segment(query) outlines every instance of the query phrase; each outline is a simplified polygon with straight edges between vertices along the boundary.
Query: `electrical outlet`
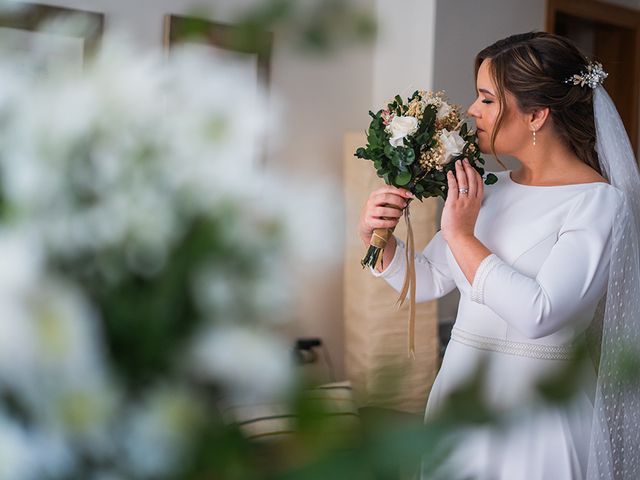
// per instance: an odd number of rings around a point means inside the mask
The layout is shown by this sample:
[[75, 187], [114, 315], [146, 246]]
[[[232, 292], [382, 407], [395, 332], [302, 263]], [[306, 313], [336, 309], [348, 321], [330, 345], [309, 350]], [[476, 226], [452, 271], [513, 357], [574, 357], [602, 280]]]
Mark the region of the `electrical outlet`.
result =
[[296, 348], [299, 350], [308, 350], [322, 345], [322, 340], [319, 338], [299, 338], [296, 342]]
[[295, 343], [294, 350], [294, 354], [298, 363], [302, 364], [315, 363], [318, 357], [315, 348], [322, 346], [322, 342], [321, 338], [311, 337], [309, 338], [298, 338]]

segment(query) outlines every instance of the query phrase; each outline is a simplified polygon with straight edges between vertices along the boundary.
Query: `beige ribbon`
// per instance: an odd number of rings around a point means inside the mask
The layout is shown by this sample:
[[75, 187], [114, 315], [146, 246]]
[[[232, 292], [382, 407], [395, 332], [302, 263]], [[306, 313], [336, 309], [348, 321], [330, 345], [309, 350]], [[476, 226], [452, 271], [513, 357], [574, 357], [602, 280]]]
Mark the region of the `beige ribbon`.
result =
[[[408, 324], [408, 356], [415, 360], [415, 313], [416, 309], [415, 304], [416, 288], [414, 254], [414, 238], [410, 218], [410, 214], [409, 210], [411, 199], [409, 199], [407, 205], [404, 210], [404, 216], [407, 227], [406, 247], [405, 251], [407, 267], [405, 273], [405, 277], [402, 289], [399, 297], [395, 305], [397, 309], [401, 308], [409, 291], [410, 308]], [[393, 229], [383, 228], [385, 229], [375, 229], [371, 238], [370, 244], [384, 250], [389, 239], [393, 233]], [[383, 262], [384, 252], [381, 251], [375, 266], [381, 271], [384, 269]], [[395, 207], [391, 205], [386, 205], [389, 207]]]
[[407, 227], [406, 248], [405, 250], [406, 262], [405, 280], [395, 307], [400, 308], [403, 304], [409, 291], [410, 309], [408, 323], [408, 353], [411, 358], [415, 360], [415, 305], [416, 287], [414, 255], [414, 238], [410, 218], [410, 214], [409, 210], [410, 204], [410, 199], [404, 211], [404, 216]]

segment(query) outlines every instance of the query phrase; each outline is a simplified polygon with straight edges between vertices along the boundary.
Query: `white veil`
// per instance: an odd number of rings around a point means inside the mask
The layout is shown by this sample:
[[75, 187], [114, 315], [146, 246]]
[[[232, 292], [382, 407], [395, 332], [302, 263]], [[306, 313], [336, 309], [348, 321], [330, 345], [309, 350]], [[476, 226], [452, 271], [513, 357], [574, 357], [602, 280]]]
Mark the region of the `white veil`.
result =
[[596, 325], [602, 324], [602, 335], [587, 473], [587, 480], [640, 480], [640, 365], [638, 361], [640, 353], [640, 176], [634, 153], [620, 117], [610, 97], [601, 84], [593, 90], [593, 103], [596, 131], [596, 148], [602, 173], [614, 187], [622, 191], [624, 199], [622, 206], [616, 214], [612, 235], [611, 259], [604, 311], [600, 310], [595, 319]]

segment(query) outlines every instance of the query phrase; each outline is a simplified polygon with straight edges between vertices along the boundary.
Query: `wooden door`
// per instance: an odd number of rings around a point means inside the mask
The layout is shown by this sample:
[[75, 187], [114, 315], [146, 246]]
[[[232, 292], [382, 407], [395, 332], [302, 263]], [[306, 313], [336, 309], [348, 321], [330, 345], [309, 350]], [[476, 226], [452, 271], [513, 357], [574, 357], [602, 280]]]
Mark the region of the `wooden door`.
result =
[[603, 85], [615, 103], [625, 126], [635, 152], [638, 153], [638, 116], [640, 105], [640, 11], [593, 0], [547, 0], [546, 9], [546, 30], [569, 38], [575, 42], [584, 53], [602, 62], [604, 68], [609, 74]]

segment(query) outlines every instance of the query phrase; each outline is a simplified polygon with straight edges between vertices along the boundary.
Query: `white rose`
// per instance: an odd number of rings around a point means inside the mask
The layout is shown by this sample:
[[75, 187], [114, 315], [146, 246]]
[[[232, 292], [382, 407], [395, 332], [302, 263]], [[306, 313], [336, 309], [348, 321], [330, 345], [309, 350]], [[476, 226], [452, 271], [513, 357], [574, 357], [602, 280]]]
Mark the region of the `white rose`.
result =
[[437, 120], [441, 120], [447, 116], [453, 109], [450, 105], [443, 101], [437, 112], [436, 116]]
[[466, 142], [456, 131], [450, 133], [447, 129], [443, 129], [439, 137], [439, 138], [444, 150], [443, 156], [440, 162], [440, 165], [444, 165], [450, 162], [453, 156], [460, 154], [462, 152]]
[[403, 138], [416, 132], [418, 128], [418, 122], [417, 118], [410, 116], [395, 116], [389, 126], [392, 135], [389, 141], [393, 147], [404, 146]]

